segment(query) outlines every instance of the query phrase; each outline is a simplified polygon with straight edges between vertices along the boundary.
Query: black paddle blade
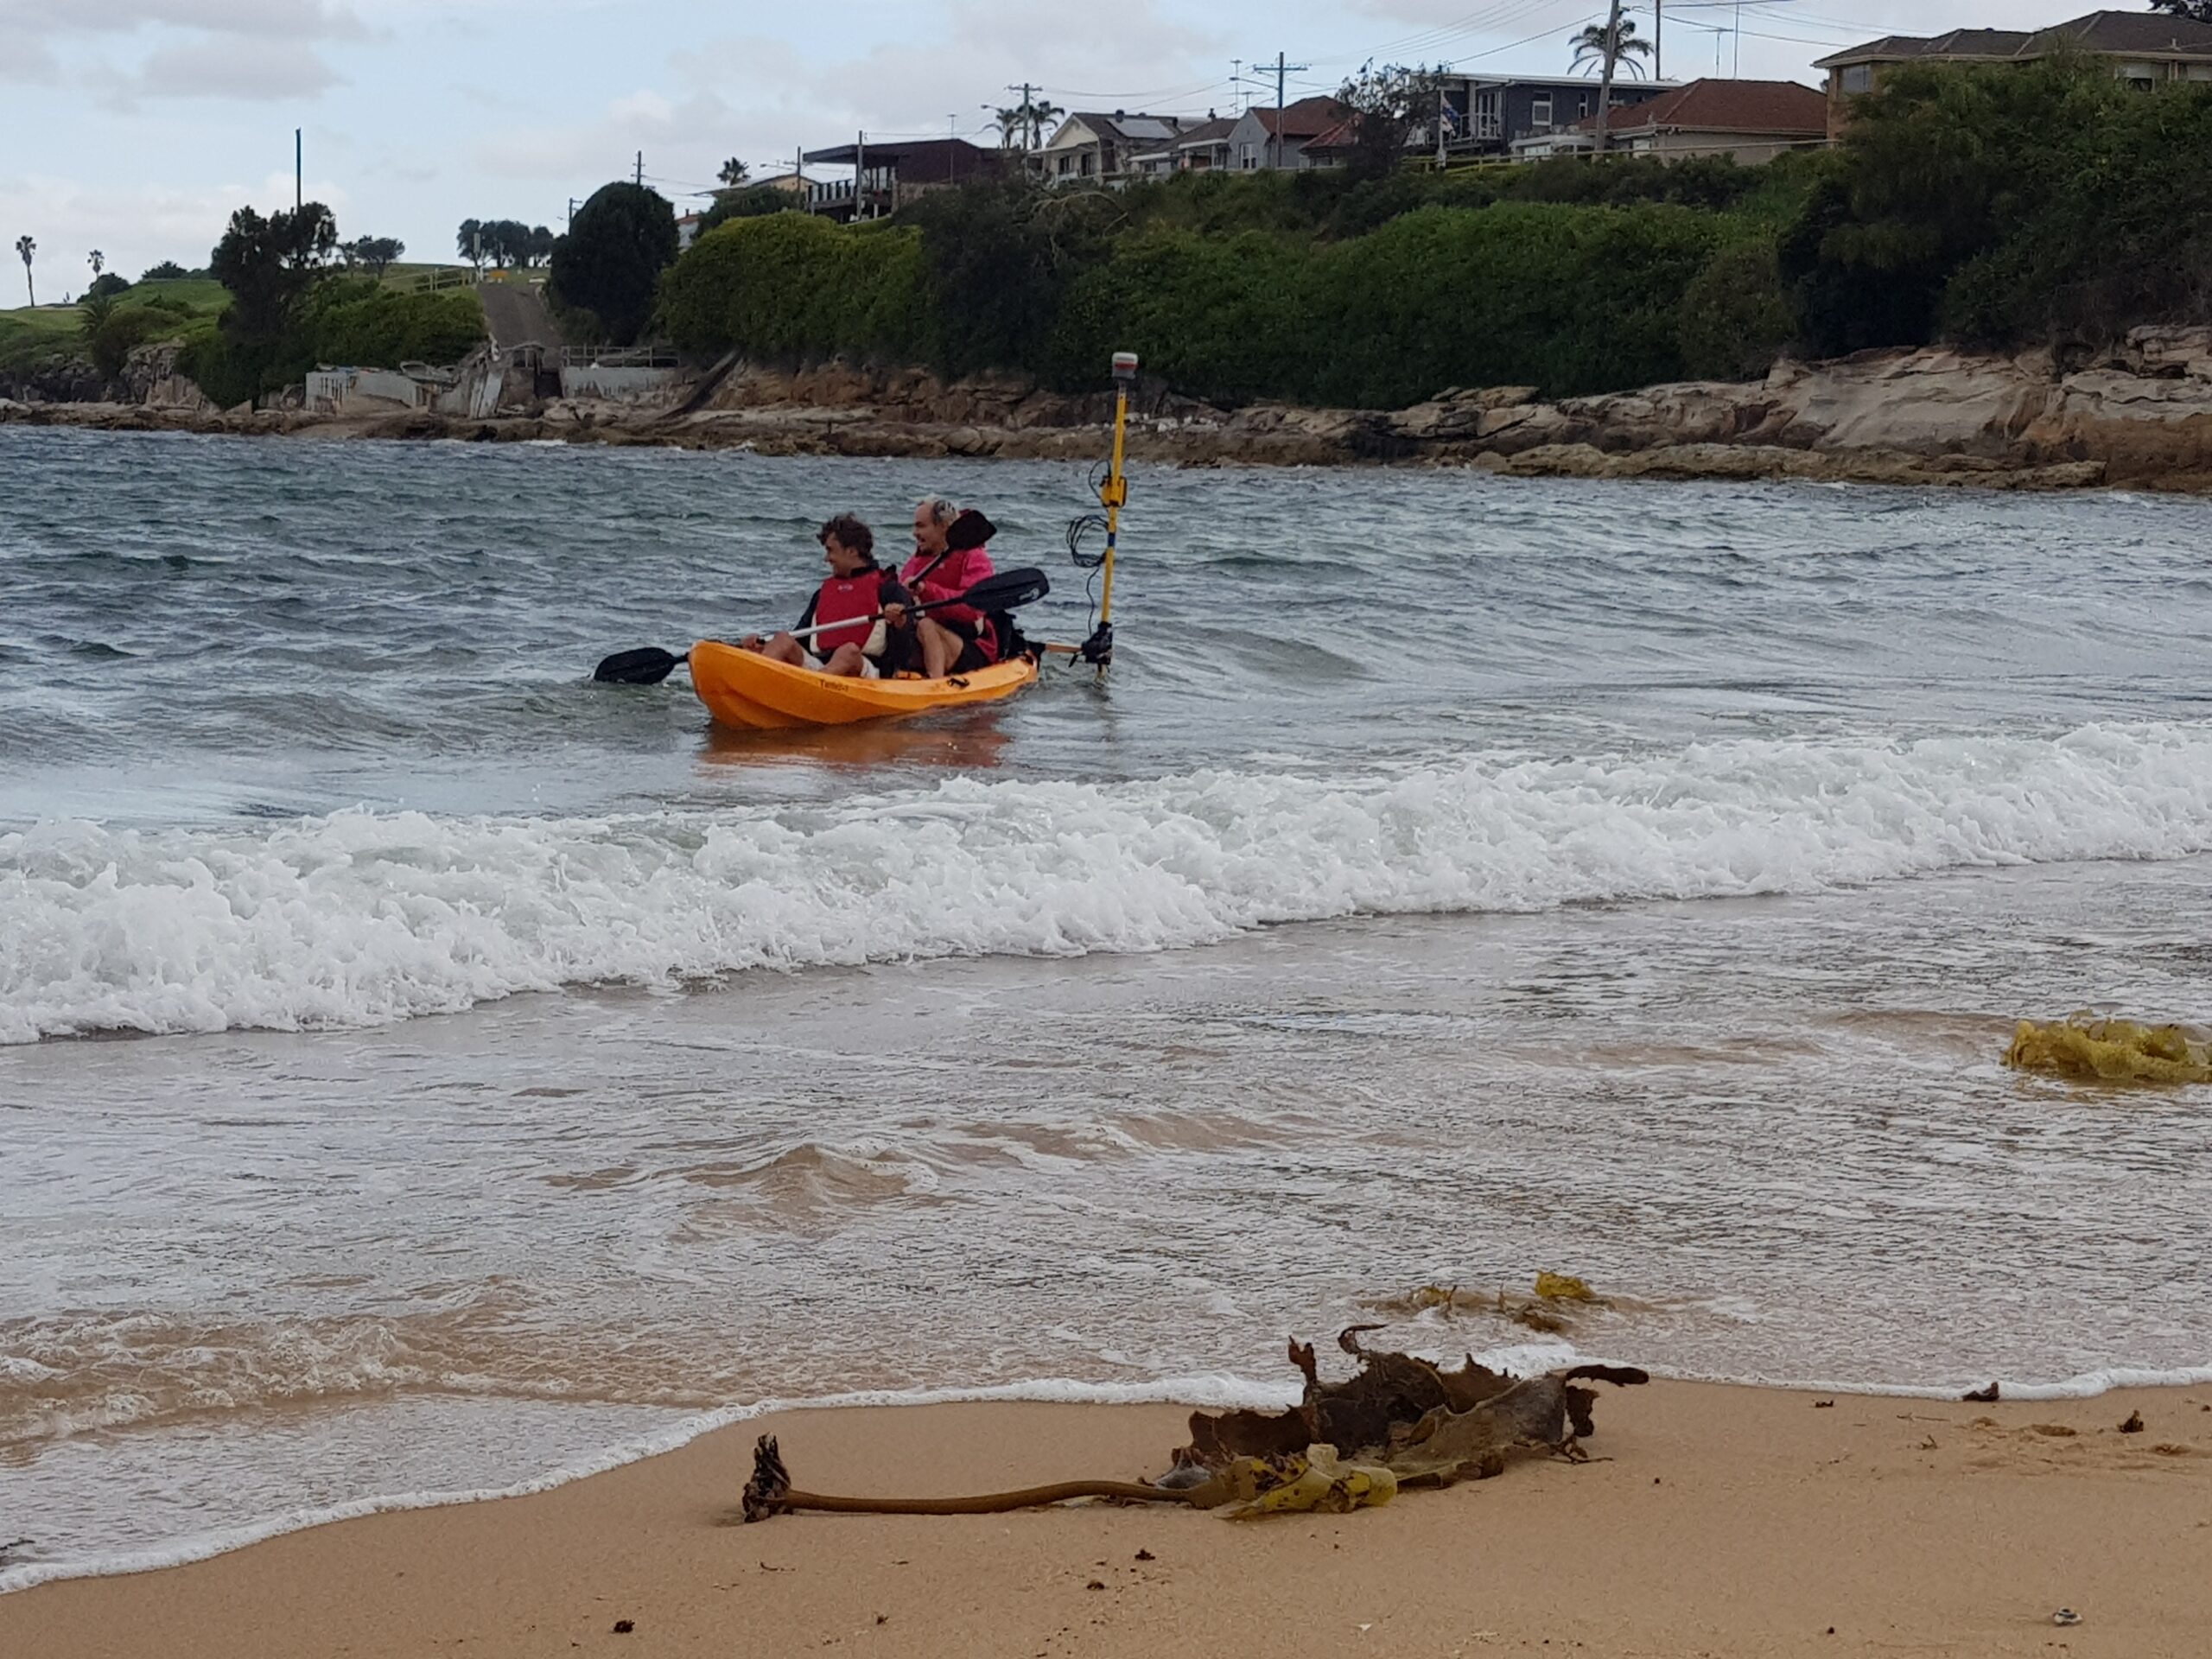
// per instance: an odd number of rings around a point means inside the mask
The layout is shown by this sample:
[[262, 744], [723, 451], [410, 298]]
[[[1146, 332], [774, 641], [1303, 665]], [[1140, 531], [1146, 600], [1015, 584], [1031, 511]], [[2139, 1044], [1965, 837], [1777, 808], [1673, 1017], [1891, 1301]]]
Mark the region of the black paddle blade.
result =
[[986, 545], [996, 534], [996, 526], [979, 511], [969, 508], [960, 512], [946, 531], [947, 550], [954, 552], [969, 550]]
[[1050, 591], [1050, 582], [1043, 570], [1033, 568], [1022, 568], [998, 573], [972, 586], [955, 601], [987, 613], [1016, 608], [1041, 598]]
[[593, 677], [594, 682], [646, 685], [658, 683], [687, 658], [656, 647], [643, 647], [612, 654], [598, 664]]

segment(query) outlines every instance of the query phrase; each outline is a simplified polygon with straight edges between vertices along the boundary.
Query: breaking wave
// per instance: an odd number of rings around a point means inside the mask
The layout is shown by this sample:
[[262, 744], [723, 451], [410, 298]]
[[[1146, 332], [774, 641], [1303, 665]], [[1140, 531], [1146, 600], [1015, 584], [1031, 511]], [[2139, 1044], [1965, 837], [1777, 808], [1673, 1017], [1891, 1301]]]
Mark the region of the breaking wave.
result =
[[1053, 956], [1198, 946], [1263, 925], [1375, 913], [1534, 911], [1580, 902], [1801, 893], [1965, 867], [2088, 859], [2178, 857], [2212, 849], [2212, 724], [2088, 725], [2060, 734], [1735, 741], [1655, 753], [1562, 759], [1494, 753], [1357, 777], [1224, 770], [1121, 783], [955, 779], [927, 791], [852, 798], [837, 807], [551, 819], [455, 818], [359, 810], [270, 827], [137, 832], [61, 821], [0, 836], [0, 1043], [110, 1030], [165, 1033], [372, 1025], [573, 984], [664, 984], [746, 970], [993, 953]]

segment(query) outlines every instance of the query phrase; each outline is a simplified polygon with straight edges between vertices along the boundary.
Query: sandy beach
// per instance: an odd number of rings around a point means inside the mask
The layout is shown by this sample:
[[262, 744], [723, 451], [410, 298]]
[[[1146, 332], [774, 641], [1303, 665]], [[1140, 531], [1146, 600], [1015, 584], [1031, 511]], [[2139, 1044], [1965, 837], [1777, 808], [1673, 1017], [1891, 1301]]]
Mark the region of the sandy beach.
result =
[[1503, 1477], [1351, 1515], [1236, 1522], [1199, 1513], [1089, 1506], [978, 1518], [785, 1516], [750, 1528], [730, 1524], [756, 1433], [774, 1432], [801, 1485], [843, 1494], [944, 1495], [1076, 1477], [1140, 1478], [1184, 1438], [1181, 1409], [998, 1403], [792, 1413], [737, 1426], [669, 1454], [537, 1496], [331, 1524], [162, 1573], [51, 1584], [0, 1599], [0, 1652], [55, 1658], [553, 1654], [1149, 1655], [1179, 1651], [1432, 1655], [1561, 1651], [1647, 1656], [1906, 1654], [2202, 1655], [2212, 1618], [2212, 1390], [2119, 1391], [2084, 1400], [1982, 1404], [1662, 1382], [1600, 1399], [1592, 1463], [1516, 1462]]

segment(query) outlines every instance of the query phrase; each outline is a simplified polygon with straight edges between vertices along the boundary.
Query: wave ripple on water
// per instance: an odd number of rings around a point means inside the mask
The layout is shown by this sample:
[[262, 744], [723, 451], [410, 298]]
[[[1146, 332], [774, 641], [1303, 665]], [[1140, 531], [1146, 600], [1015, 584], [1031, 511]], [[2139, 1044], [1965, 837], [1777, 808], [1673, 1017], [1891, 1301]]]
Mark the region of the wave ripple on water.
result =
[[[1066, 675], [986, 714], [794, 741], [717, 736], [682, 685], [612, 692], [583, 678], [606, 650], [789, 619], [804, 598], [818, 519], [846, 506], [890, 524], [925, 488], [980, 499], [1005, 528], [1001, 556], [1054, 569], [1037, 632], [1080, 638], [1086, 601], [1055, 549], [1082, 467], [170, 440], [0, 429], [0, 1511], [41, 1541], [1, 1582], [200, 1551], [308, 1518], [598, 1467], [777, 1396], [976, 1389], [1095, 1397], [1264, 1396], [1287, 1332], [1321, 1337], [1426, 1283], [1515, 1289], [1546, 1267], [1582, 1273], [1620, 1301], [1561, 1340], [1675, 1373], [1952, 1391], [1970, 1382], [2061, 1390], [2207, 1376], [2212, 1123], [2191, 1091], [2111, 1096], [2013, 1077], [1996, 1062], [2012, 1018], [2089, 1005], [2201, 1016], [2212, 920], [2212, 709], [2196, 640], [2145, 622], [2197, 590], [2212, 507], [2135, 499], [1503, 480], [1446, 473], [1159, 473], [1140, 480], [1116, 598], [1123, 646], [1109, 687]], [[1497, 1316], [1399, 1318], [1389, 1340], [1492, 1351], [1528, 1336]]]

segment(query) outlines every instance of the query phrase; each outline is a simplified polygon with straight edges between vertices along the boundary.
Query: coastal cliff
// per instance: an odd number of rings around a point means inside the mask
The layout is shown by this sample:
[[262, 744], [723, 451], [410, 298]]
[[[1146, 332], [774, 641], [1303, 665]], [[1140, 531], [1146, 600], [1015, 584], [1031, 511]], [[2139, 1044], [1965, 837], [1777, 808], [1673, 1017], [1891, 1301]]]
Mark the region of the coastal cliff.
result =
[[[1869, 352], [1818, 364], [1782, 361], [1762, 381], [1685, 383], [1544, 402], [1529, 387], [1457, 388], [1411, 408], [1389, 411], [1317, 409], [1262, 403], [1230, 410], [1144, 385], [1134, 409], [1129, 448], [1139, 460], [1180, 464], [1399, 462], [1466, 465], [1516, 476], [1777, 478], [2037, 488], [2119, 486], [2190, 491], [2212, 490], [2212, 327], [2142, 327], [2100, 353], [1995, 354], [1941, 347]], [[797, 372], [741, 365], [672, 380], [655, 401], [554, 400], [482, 420], [419, 411], [335, 417], [292, 409], [216, 411], [157, 357], [133, 365], [131, 404], [0, 402], [0, 420], [129, 429], [512, 441], [530, 439], [870, 456], [1083, 458], [1100, 453], [1111, 398], [1052, 393], [1019, 376], [977, 377], [948, 383], [921, 371], [868, 371], [838, 363]]]

